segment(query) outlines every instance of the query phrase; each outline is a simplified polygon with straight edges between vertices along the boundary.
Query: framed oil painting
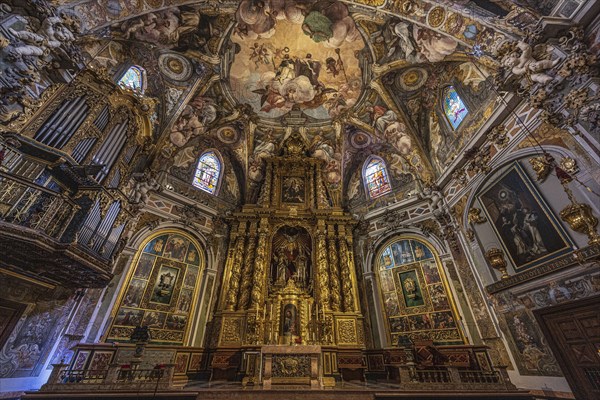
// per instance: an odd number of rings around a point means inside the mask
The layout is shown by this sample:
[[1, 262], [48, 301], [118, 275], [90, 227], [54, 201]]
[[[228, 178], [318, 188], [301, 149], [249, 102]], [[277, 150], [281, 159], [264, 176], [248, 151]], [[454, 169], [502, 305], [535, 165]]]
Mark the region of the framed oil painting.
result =
[[297, 204], [301, 204], [305, 202], [305, 183], [304, 178], [300, 177], [283, 177], [282, 182], [282, 186], [281, 195], [282, 203]]
[[161, 265], [154, 287], [152, 291], [151, 302], [169, 305], [171, 302], [179, 273], [179, 268], [175, 268], [167, 265]]
[[565, 253], [572, 249], [572, 243], [543, 199], [532, 184], [520, 164], [516, 163], [492, 185], [479, 196], [479, 200], [485, 213], [501, 242], [505, 252], [511, 260], [517, 272], [536, 266], [550, 259]]
[[422, 292], [421, 287], [417, 275], [416, 270], [412, 270], [408, 271], [399, 273], [400, 282], [406, 306], [408, 307], [423, 306], [425, 303]]

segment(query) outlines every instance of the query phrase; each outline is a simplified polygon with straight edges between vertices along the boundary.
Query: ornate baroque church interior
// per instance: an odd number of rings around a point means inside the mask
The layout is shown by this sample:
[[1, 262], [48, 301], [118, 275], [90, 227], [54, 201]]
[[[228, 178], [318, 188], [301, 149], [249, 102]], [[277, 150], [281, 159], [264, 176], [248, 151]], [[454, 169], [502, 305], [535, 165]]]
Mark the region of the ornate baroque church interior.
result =
[[6, 399], [442, 399], [600, 399], [600, 73], [600, 2], [587, 0], [6, 0], [0, 2], [0, 398]]

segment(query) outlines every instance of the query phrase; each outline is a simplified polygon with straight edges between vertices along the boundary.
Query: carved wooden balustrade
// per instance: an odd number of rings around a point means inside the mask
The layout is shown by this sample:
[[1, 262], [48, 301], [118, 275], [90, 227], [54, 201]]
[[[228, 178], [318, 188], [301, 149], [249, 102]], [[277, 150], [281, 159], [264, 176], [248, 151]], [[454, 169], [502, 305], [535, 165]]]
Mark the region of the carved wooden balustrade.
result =
[[59, 152], [16, 135], [8, 134], [0, 137], [0, 245], [4, 249], [0, 266], [14, 272], [52, 283], [70, 287], [98, 287], [107, 284], [111, 277], [112, 260], [119, 252], [119, 241], [127, 219], [132, 214], [126, 209], [127, 199], [120, 190], [109, 189], [100, 185], [83, 173], [81, 167], [63, 157]]
[[108, 369], [98, 370], [91, 370], [87, 369], [79, 370], [66, 369], [67, 364], [53, 364], [53, 370], [48, 381], [42, 388], [42, 392], [94, 392], [101, 391], [108, 392], [134, 390], [164, 390], [173, 388], [174, 364], [161, 365], [151, 369], [134, 369], [116, 364], [111, 364]]

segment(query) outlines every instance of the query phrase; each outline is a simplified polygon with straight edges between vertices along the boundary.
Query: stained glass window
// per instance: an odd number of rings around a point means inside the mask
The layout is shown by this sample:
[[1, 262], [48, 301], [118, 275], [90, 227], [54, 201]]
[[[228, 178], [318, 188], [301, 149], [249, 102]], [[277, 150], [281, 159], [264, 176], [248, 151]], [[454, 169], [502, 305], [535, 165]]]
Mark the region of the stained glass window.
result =
[[383, 160], [379, 158], [373, 157], [366, 165], [364, 169], [364, 177], [366, 185], [370, 198], [375, 198], [390, 192], [391, 191], [391, 187], [387, 171]]
[[453, 86], [449, 86], [444, 89], [444, 95], [443, 102], [444, 112], [447, 118], [453, 129], [457, 128], [468, 114], [468, 110], [464, 103], [458, 94]]
[[122, 87], [136, 91], [142, 93], [144, 92], [144, 69], [136, 65], [132, 65], [122, 76], [118, 83]]
[[216, 190], [221, 170], [221, 164], [217, 156], [213, 151], [205, 152], [200, 158], [196, 170], [193, 182], [194, 186], [211, 194], [214, 194]]

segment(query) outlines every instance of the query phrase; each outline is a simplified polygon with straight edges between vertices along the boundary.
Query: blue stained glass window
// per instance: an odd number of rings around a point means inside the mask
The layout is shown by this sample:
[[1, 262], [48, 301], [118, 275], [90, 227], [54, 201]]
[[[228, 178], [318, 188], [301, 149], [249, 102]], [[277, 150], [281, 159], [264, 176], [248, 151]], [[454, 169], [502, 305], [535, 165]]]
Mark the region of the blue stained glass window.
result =
[[365, 167], [364, 172], [364, 177], [370, 198], [375, 198], [390, 192], [391, 191], [391, 187], [384, 161], [379, 158], [372, 158]]
[[136, 91], [142, 93], [144, 92], [144, 70], [140, 66], [132, 65], [122, 76], [118, 83], [122, 87]]
[[199, 159], [194, 178], [193, 183], [194, 186], [211, 194], [214, 194], [216, 190], [221, 170], [221, 164], [218, 158], [214, 152], [210, 151], [203, 154]]
[[453, 129], [457, 128], [468, 114], [468, 110], [464, 103], [456, 91], [453, 86], [449, 86], [444, 89], [444, 97], [443, 102], [444, 112]]

